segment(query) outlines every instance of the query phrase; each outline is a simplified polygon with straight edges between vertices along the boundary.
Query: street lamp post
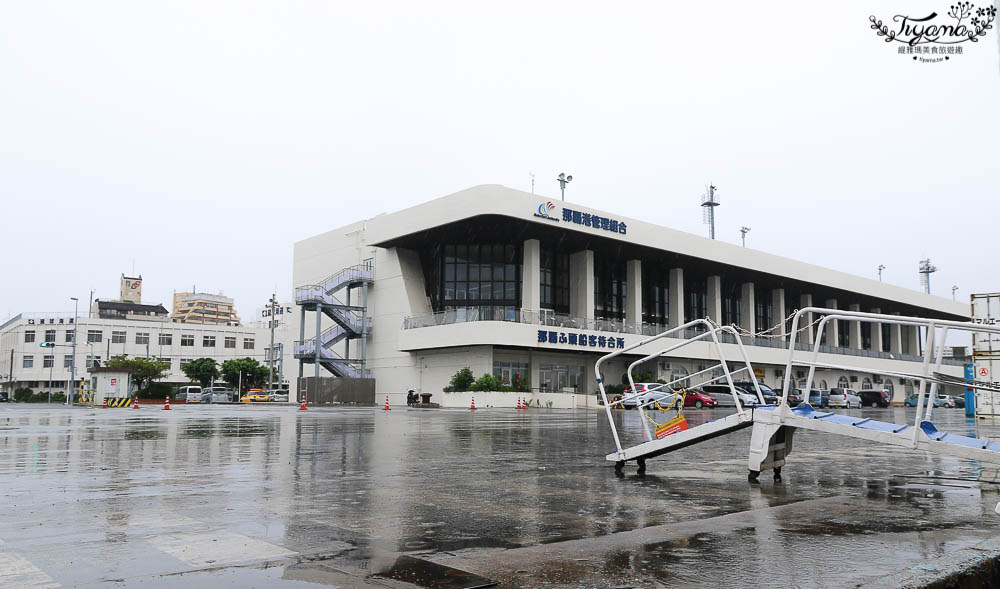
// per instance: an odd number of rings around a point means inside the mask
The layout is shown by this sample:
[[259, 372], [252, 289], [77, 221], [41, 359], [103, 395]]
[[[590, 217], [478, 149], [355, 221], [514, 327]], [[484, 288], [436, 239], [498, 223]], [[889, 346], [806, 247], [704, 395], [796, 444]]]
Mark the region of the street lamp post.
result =
[[75, 304], [72, 347], [71, 368], [71, 377], [67, 393], [67, 406], [72, 406], [73, 400], [73, 393], [75, 385], [76, 365], [76, 350], [78, 334], [78, 330], [77, 326], [78, 322], [78, 298], [74, 297], [71, 297]]
[[751, 230], [750, 228], [746, 226], [742, 226], [740, 230], [742, 242], [742, 246], [745, 248], [746, 247], [745, 242], [746, 234]]
[[565, 202], [565, 189], [567, 184], [572, 181], [573, 177], [572, 175], [568, 175], [568, 176], [564, 173], [560, 173], [557, 180], [560, 184], [561, 192], [561, 199]]
[[877, 266], [878, 276], [880, 283], [882, 280], [882, 271], [887, 267], [881, 264]]

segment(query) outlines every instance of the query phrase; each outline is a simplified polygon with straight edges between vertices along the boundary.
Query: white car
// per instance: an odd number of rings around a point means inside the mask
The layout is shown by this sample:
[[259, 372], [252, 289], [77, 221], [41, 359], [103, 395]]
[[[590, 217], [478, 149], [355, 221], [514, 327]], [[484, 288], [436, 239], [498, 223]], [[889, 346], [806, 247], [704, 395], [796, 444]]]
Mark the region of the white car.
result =
[[861, 408], [862, 402], [856, 391], [845, 388], [832, 388], [829, 394], [829, 407]]
[[669, 403], [673, 399], [674, 391], [660, 383], [653, 382], [649, 383], [635, 383], [636, 393], [627, 390], [623, 395], [622, 403], [625, 408], [635, 408], [640, 405], [645, 405], [654, 401], [659, 400], [663, 404]]

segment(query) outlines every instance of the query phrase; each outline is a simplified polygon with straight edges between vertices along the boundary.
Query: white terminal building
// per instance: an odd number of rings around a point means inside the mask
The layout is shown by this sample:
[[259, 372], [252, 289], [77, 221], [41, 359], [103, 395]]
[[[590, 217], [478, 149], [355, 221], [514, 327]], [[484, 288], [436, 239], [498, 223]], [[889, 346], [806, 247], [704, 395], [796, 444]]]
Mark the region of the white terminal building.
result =
[[113, 301], [98, 299], [78, 316], [71, 312], [34, 312], [17, 314], [0, 324], [0, 384], [8, 393], [24, 386], [36, 393], [67, 391], [73, 358], [73, 331], [77, 332], [76, 361], [77, 381], [87, 379], [91, 368], [119, 355], [159, 358], [169, 363], [168, 374], [159, 381], [171, 384], [185, 384], [190, 381], [181, 370], [182, 365], [199, 358], [210, 357], [220, 363], [233, 358], [252, 357], [263, 363], [267, 361], [270, 330], [258, 326], [182, 323], [170, 317], [162, 305], [141, 303], [141, 278], [122, 276], [122, 299]]
[[[497, 185], [482, 185], [390, 214], [375, 216], [295, 243], [293, 278], [296, 302], [294, 334], [299, 376], [374, 377], [377, 396], [392, 395], [395, 403], [409, 389], [437, 394], [436, 400], [448, 400], [442, 390], [455, 372], [467, 365], [477, 377], [488, 372], [509, 381], [516, 372], [527, 377], [536, 394], [565, 394], [567, 401], [553, 406], [579, 406], [581, 397], [595, 394], [594, 363], [600, 356], [697, 317], [738, 326], [750, 334], [743, 339], [758, 377], [776, 389], [782, 385], [791, 313], [797, 308], [816, 307], [969, 321], [970, 305], [795, 260], [705, 238], [603, 210], [545, 198]], [[843, 321], [831, 321], [820, 334], [809, 324], [797, 339], [804, 346], [821, 340], [819, 361], [829, 365], [851, 355], [850, 365], [912, 372], [922, 359], [918, 327]], [[869, 373], [819, 369], [813, 387], [890, 388], [898, 404], [916, 384]], [[668, 381], [703, 370], [714, 362], [708, 342], [698, 342], [643, 368]], [[604, 381], [618, 384], [628, 362], [657, 350], [640, 348], [608, 365]], [[961, 378], [961, 361], [946, 359], [942, 371]], [[734, 342], [724, 351], [729, 358], [740, 357]], [[804, 369], [792, 378], [804, 386]]]

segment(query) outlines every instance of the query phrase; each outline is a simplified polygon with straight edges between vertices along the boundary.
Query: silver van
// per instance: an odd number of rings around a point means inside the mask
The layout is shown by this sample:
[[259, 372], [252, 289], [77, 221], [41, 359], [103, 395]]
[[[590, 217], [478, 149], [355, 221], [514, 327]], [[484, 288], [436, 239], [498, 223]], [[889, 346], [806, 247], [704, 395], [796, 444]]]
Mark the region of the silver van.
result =
[[203, 390], [201, 403], [228, 403], [233, 401], [233, 392], [224, 386], [213, 386], [211, 387], [207, 387]]
[[175, 396], [175, 400], [179, 401], [183, 401], [186, 403], [198, 403], [202, 402], [203, 390], [201, 386], [184, 386], [179, 388], [177, 393]]

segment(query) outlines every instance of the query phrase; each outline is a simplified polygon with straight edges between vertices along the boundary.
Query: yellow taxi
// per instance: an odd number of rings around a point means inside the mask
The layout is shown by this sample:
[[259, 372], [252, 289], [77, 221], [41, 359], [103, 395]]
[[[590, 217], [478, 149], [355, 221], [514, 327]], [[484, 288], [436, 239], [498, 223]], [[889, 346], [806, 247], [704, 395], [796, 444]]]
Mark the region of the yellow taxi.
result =
[[244, 403], [262, 402], [266, 402], [270, 401], [270, 397], [260, 389], [250, 389], [247, 394], [241, 397], [240, 401]]

